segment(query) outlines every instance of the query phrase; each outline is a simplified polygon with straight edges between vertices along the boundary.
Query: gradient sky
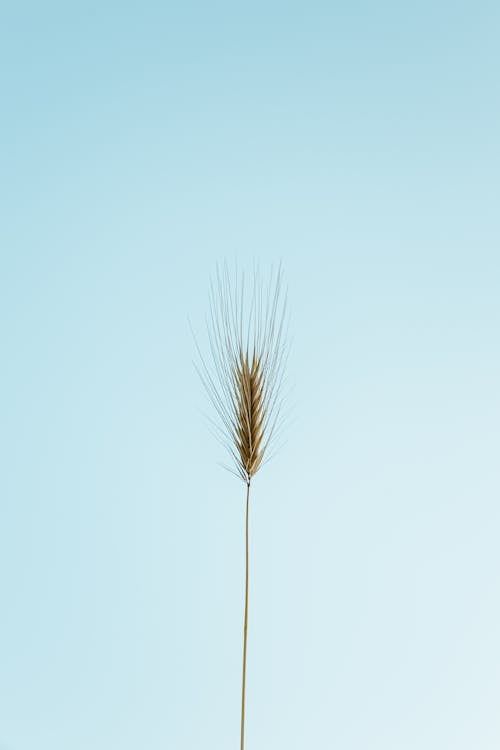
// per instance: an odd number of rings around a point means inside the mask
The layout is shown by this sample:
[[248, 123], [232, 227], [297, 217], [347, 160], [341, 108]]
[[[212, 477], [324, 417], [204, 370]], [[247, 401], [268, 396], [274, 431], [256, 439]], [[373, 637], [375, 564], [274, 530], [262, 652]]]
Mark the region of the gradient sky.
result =
[[234, 750], [238, 745], [243, 598], [244, 485], [216, 465], [224, 457], [201, 416], [206, 400], [192, 366], [194, 351], [187, 316], [202, 338], [209, 279], [218, 260], [235, 258], [242, 268], [282, 260], [289, 288], [293, 341], [289, 372], [294, 407], [287, 445], [256, 479], [251, 511], [251, 573], [247, 700], [247, 750], [471, 750], [500, 748], [500, 461], [500, 209], [500, 7], [498, 2], [173, 3], [147, 2], [5, 2], [0, 11], [0, 345], [0, 750]]

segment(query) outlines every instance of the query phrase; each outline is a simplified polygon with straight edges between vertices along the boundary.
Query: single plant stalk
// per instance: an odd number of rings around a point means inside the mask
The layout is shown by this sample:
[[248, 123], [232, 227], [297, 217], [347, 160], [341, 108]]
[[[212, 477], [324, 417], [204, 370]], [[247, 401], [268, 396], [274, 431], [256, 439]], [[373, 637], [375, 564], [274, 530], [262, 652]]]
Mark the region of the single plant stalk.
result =
[[250, 480], [247, 481], [246, 506], [246, 522], [245, 545], [245, 597], [244, 620], [243, 643], [243, 658], [242, 681], [241, 727], [240, 750], [244, 750], [245, 718], [245, 700], [246, 678], [246, 665], [247, 643], [248, 617], [248, 596], [249, 574], [249, 508]]
[[234, 468], [226, 467], [246, 483], [245, 572], [245, 599], [244, 612], [240, 750], [244, 750], [245, 736], [245, 710], [249, 576], [249, 503], [251, 479], [270, 456], [269, 449], [281, 432], [283, 399], [282, 390], [285, 365], [288, 354], [286, 296], [283, 292], [281, 267], [264, 283], [258, 270], [254, 271], [253, 287], [246, 294], [244, 277], [230, 273], [225, 263], [222, 269], [217, 268], [216, 277], [210, 288], [210, 306], [207, 325], [209, 356], [206, 361], [197, 344], [199, 359], [198, 372], [218, 417], [215, 427], [217, 436], [231, 456]]

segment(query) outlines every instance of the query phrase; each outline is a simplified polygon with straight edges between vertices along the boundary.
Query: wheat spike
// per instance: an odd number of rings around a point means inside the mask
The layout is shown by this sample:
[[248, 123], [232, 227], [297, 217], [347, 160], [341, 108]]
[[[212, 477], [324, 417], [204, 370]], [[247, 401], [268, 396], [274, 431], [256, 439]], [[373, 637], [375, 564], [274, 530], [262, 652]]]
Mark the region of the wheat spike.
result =
[[247, 476], [252, 477], [258, 469], [262, 461], [263, 455], [262, 451], [264, 414], [263, 399], [263, 376], [259, 358], [254, 353], [251, 364], [247, 356], [240, 353], [240, 357], [235, 375], [235, 391], [237, 395], [237, 408], [238, 412], [237, 425], [237, 446], [241, 464]]
[[222, 268], [217, 268], [215, 280], [211, 283], [207, 327], [210, 357], [204, 357], [197, 345], [200, 363], [197, 368], [219, 420], [212, 423], [218, 438], [231, 455], [235, 471], [247, 484], [269, 456], [270, 448], [278, 439], [282, 426], [283, 408], [282, 385], [288, 350], [286, 330], [286, 296], [283, 291], [283, 276], [281, 268], [271, 275], [266, 285], [257, 270], [254, 271], [253, 282], [249, 287], [245, 287], [245, 276], [236, 272], [232, 275], [225, 263]]

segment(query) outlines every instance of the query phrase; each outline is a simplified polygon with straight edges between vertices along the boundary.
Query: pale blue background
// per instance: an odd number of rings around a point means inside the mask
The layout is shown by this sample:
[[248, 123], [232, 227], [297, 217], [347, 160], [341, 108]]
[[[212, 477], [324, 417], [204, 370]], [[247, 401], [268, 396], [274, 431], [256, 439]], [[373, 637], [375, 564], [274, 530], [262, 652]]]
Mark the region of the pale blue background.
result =
[[192, 367], [193, 346], [186, 317], [202, 332], [209, 277], [217, 260], [236, 258], [242, 267], [282, 258], [289, 286], [294, 342], [289, 370], [296, 405], [286, 447], [255, 481], [252, 514], [247, 750], [445, 750], [497, 750], [500, 745], [500, 349], [499, 169], [500, 7], [497, 2], [360, 2], [346, 3], [4, 2], [0, 14], [1, 200], [0, 243], [1, 408], [0, 415], [0, 747], [4, 750], [231, 750], [238, 747], [243, 587], [243, 485], [216, 465], [223, 456], [203, 422], [204, 395]]

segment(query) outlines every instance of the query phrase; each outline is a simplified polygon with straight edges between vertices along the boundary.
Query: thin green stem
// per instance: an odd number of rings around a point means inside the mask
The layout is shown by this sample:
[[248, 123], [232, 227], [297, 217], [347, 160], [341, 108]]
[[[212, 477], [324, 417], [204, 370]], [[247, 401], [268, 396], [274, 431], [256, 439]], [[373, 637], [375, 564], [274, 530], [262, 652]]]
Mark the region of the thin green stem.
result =
[[246, 678], [246, 665], [247, 643], [248, 613], [248, 593], [249, 571], [249, 506], [250, 480], [247, 481], [246, 506], [246, 521], [245, 544], [245, 602], [244, 617], [243, 652], [242, 687], [241, 720], [240, 750], [244, 750], [245, 714], [245, 700]]

